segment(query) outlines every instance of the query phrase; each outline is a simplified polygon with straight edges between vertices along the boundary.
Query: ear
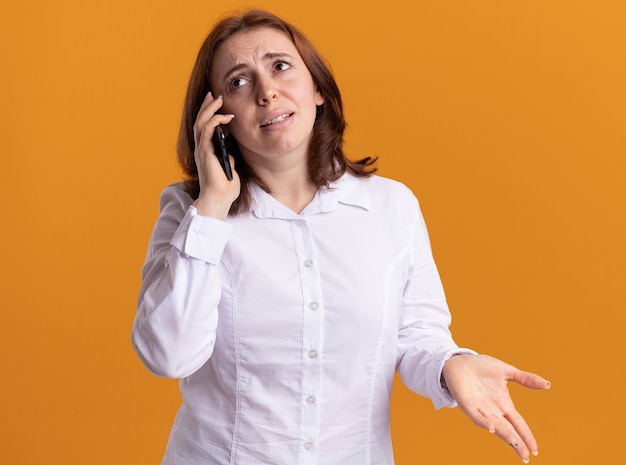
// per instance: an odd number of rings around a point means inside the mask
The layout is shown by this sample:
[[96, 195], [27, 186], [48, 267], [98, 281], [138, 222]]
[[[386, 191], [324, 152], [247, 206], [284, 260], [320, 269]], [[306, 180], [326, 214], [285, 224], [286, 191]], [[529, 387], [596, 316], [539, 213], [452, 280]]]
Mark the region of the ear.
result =
[[325, 103], [325, 99], [324, 98], [318, 89], [316, 87], [315, 94], [315, 102], [316, 106], [320, 106], [324, 104]]

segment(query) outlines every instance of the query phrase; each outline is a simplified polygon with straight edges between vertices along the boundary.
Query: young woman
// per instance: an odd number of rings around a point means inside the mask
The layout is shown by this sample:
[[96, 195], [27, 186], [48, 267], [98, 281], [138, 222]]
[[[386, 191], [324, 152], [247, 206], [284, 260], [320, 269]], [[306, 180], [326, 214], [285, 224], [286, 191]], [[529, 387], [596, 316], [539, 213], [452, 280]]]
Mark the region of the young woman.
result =
[[[189, 84], [179, 139], [179, 158], [188, 179], [163, 190], [161, 211], [150, 241], [132, 336], [135, 350], [154, 374], [179, 379], [183, 401], [174, 423], [163, 464], [386, 465], [394, 464], [389, 429], [389, 399], [395, 370], [410, 389], [432, 400], [436, 408], [458, 405], [478, 425], [498, 435], [516, 450], [525, 462], [538, 447], [523, 418], [515, 411], [506, 387], [508, 380], [541, 390], [550, 384], [539, 376], [519, 370], [496, 359], [456, 347], [449, 331], [450, 316], [417, 200], [404, 185], [374, 175], [372, 160], [350, 161], [343, 154], [342, 141], [345, 125], [340, 94], [330, 71], [308, 40], [294, 27], [267, 12], [251, 11], [219, 21], [201, 48]], [[212, 137], [218, 124], [226, 129], [234, 179], [228, 180], [216, 156]]]

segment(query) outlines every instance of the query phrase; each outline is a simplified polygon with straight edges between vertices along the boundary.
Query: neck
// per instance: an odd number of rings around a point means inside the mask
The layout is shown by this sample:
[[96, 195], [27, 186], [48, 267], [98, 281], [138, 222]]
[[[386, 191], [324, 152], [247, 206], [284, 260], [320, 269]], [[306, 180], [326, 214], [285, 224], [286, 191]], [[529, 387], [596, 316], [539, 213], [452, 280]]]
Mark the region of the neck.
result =
[[294, 163], [289, 163], [284, 160], [270, 164], [264, 163], [258, 164], [251, 160], [248, 162], [253, 170], [266, 185], [269, 189], [273, 197], [296, 213], [300, 213], [311, 201], [314, 198], [317, 188], [310, 178], [306, 161], [301, 159], [302, 161]]

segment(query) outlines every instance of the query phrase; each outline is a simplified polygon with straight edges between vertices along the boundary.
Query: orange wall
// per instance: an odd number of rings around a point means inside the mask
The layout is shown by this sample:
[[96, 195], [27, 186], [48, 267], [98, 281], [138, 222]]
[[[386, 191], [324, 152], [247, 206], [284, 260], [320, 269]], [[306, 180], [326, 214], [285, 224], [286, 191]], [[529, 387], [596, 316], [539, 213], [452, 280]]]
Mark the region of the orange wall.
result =
[[[551, 392], [525, 392], [513, 386], [512, 391], [540, 441], [541, 456], [532, 462], [549, 464], [615, 463], [622, 454], [625, 380], [623, 355], [625, 251], [626, 107], [626, 8], [620, 0], [440, 1], [348, 2], [321, 0], [307, 2], [259, 0], [259, 4], [302, 26], [332, 64], [343, 92], [350, 126], [346, 145], [351, 156], [380, 155], [380, 173], [406, 182], [420, 197], [454, 316], [453, 328], [458, 342], [543, 374], [554, 382]], [[69, 0], [2, 1], [0, 8], [2, 229], [1, 236], [0, 438], [3, 464], [149, 465], [158, 464], [178, 401], [176, 382], [152, 378], [132, 353], [129, 337], [141, 267], [161, 188], [179, 178], [173, 150], [184, 89], [199, 43], [219, 13], [250, 2], [112, 0], [100, 2]], [[519, 463], [509, 448], [465, 419], [458, 410], [434, 412], [429, 403], [397, 384], [393, 400], [393, 429], [398, 465], [449, 463], [484, 464]]]

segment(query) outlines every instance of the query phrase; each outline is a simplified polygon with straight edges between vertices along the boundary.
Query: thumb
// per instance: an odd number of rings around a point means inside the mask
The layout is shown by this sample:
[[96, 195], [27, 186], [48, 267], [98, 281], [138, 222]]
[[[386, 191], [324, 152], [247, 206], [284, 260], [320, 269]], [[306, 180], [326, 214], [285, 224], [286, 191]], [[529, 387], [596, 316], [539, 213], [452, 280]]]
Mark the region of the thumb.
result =
[[510, 381], [514, 382], [528, 388], [535, 389], [550, 389], [551, 383], [547, 380], [540, 376], [536, 374], [519, 370], [515, 370], [511, 376]]

